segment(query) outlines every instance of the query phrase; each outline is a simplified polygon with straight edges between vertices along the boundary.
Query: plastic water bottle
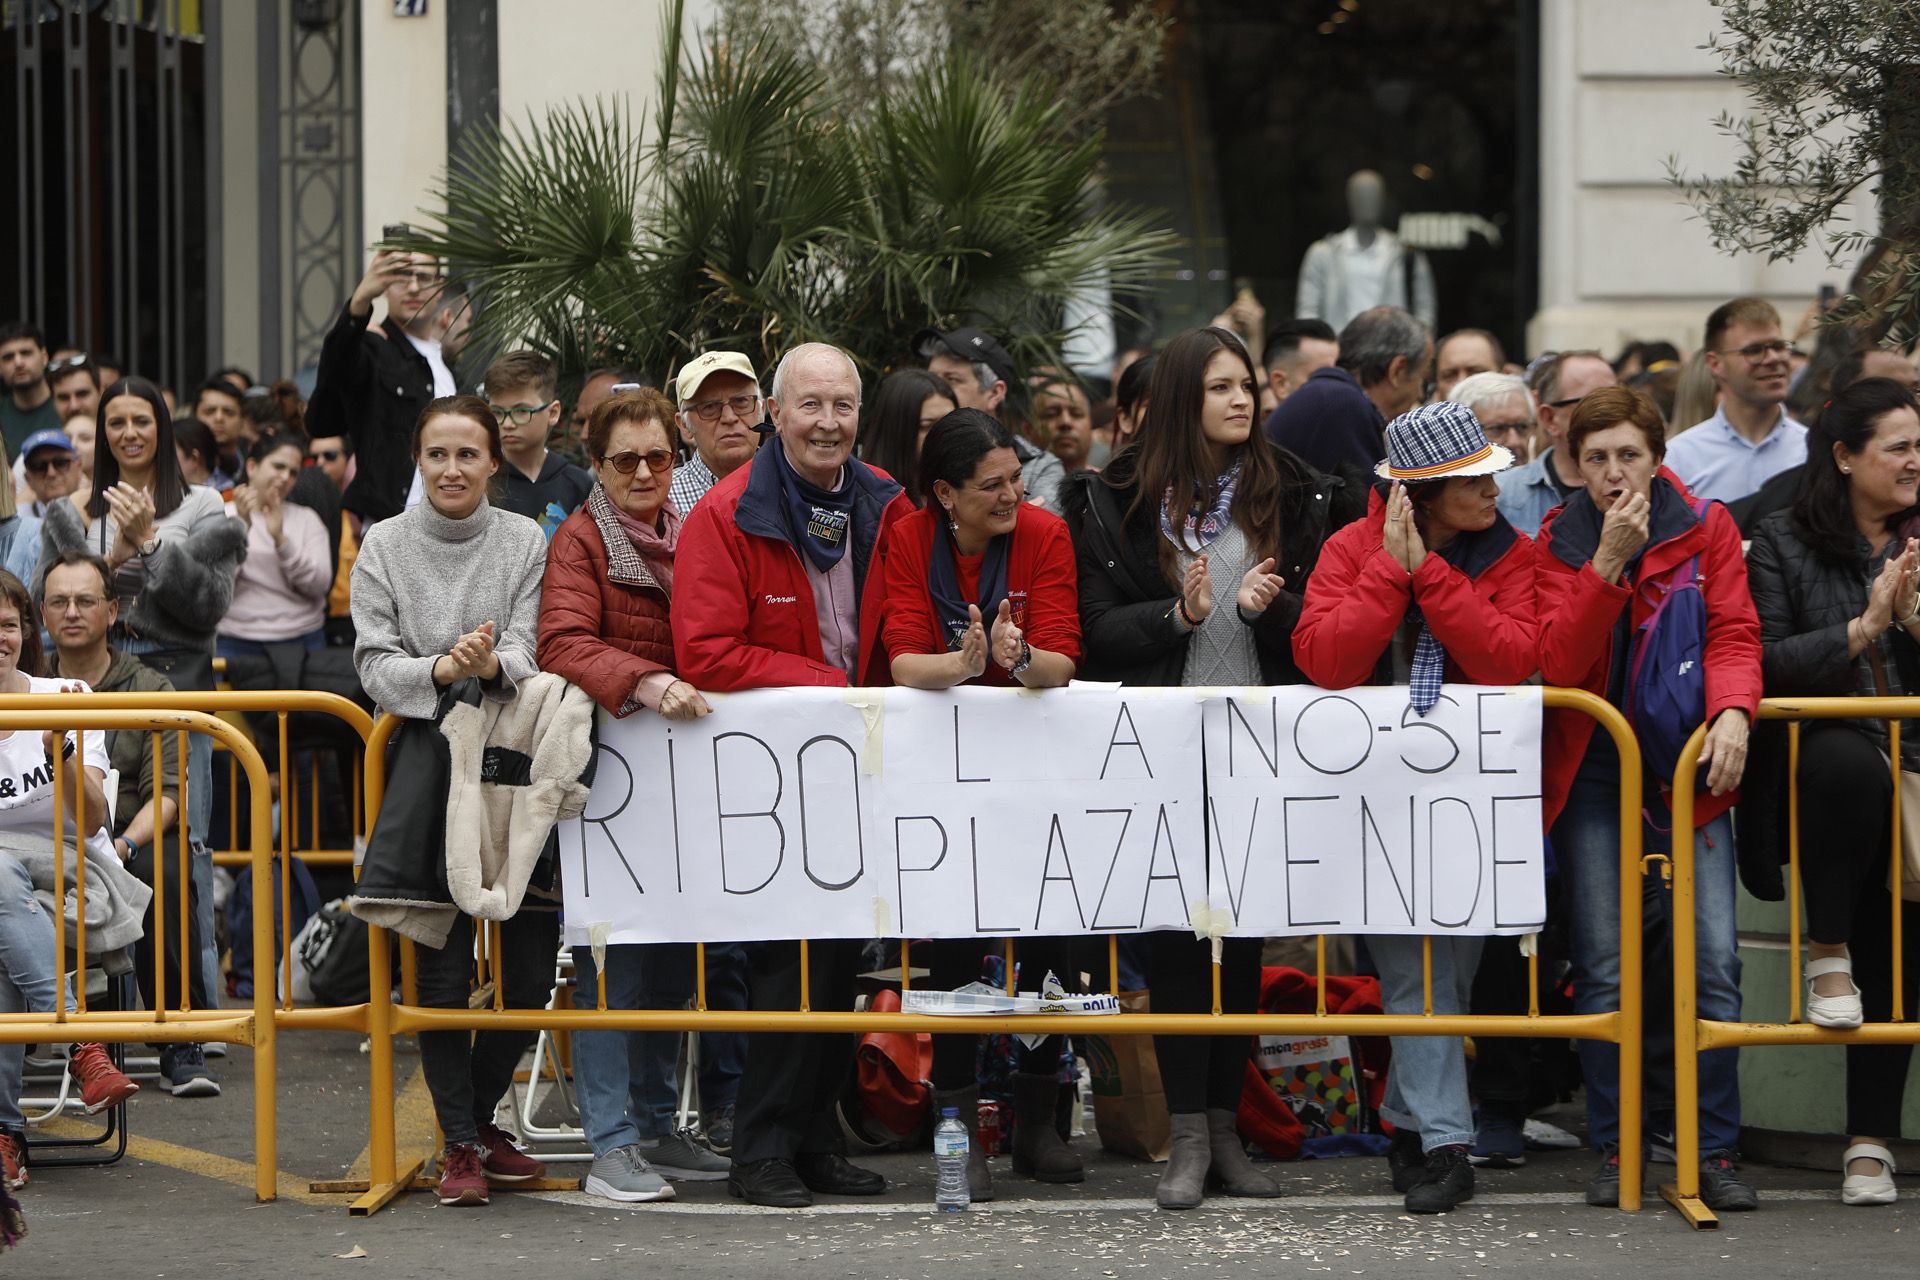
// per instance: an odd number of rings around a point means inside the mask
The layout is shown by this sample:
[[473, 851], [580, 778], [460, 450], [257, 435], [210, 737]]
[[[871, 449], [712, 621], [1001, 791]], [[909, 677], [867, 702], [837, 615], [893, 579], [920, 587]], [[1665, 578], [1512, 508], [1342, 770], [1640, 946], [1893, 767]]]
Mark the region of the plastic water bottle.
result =
[[937, 1169], [935, 1205], [941, 1212], [960, 1212], [968, 1210], [970, 1203], [966, 1173], [970, 1150], [969, 1135], [955, 1107], [946, 1107], [934, 1132], [933, 1146]]

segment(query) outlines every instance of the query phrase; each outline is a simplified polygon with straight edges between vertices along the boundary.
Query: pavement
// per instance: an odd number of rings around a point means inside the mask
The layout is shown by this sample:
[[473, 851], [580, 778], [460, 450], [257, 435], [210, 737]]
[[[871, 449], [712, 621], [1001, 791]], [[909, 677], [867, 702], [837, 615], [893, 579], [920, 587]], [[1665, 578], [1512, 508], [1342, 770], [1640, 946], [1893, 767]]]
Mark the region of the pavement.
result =
[[[371, 1218], [349, 1218], [346, 1195], [312, 1193], [311, 1180], [342, 1178], [365, 1164], [367, 1059], [358, 1035], [297, 1032], [281, 1038], [278, 1202], [258, 1205], [252, 1191], [251, 1057], [243, 1045], [213, 1064], [226, 1090], [220, 1099], [172, 1099], [150, 1081], [128, 1108], [129, 1152], [111, 1166], [53, 1168], [54, 1152], [36, 1148], [24, 1202], [30, 1234], [17, 1251], [0, 1254], [0, 1275], [98, 1277], [434, 1277], [663, 1275], [706, 1277], [1078, 1277], [1251, 1275], [1520, 1274], [1550, 1268], [1555, 1280], [1666, 1274], [1910, 1276], [1920, 1269], [1920, 1183], [1902, 1176], [1907, 1202], [1882, 1209], [1848, 1209], [1837, 1201], [1838, 1173], [1747, 1164], [1764, 1200], [1759, 1213], [1726, 1216], [1717, 1232], [1694, 1232], [1653, 1194], [1636, 1215], [1588, 1208], [1581, 1197], [1594, 1160], [1584, 1151], [1534, 1152], [1524, 1170], [1480, 1171], [1476, 1199], [1447, 1216], [1412, 1218], [1387, 1188], [1384, 1160], [1356, 1159], [1267, 1165], [1288, 1190], [1279, 1202], [1212, 1200], [1196, 1212], [1160, 1213], [1151, 1200], [1159, 1167], [1098, 1153], [1092, 1137], [1074, 1140], [1091, 1157], [1085, 1184], [1048, 1188], [1014, 1177], [1005, 1156], [992, 1161], [1000, 1198], [961, 1216], [935, 1213], [930, 1153], [889, 1153], [860, 1158], [889, 1177], [890, 1193], [875, 1200], [827, 1200], [804, 1212], [753, 1209], [729, 1198], [725, 1183], [680, 1184], [676, 1202], [618, 1207], [571, 1191], [496, 1193], [488, 1209], [441, 1209], [428, 1193], [411, 1193]], [[426, 1151], [432, 1122], [412, 1054], [400, 1057], [402, 1150]], [[35, 1141], [99, 1132], [97, 1121], [62, 1118], [34, 1132]], [[555, 1177], [579, 1176], [585, 1166], [554, 1161]], [[1671, 1167], [1652, 1165], [1649, 1182], [1672, 1179]], [[1552, 1117], [1575, 1125], [1577, 1107]]]

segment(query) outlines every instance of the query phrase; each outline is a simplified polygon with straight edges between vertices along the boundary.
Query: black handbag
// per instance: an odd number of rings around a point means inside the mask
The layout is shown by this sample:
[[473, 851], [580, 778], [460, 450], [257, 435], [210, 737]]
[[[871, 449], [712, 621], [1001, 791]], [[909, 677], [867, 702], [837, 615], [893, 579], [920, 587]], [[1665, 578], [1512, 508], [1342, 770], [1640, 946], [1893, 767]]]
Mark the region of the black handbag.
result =
[[207, 650], [184, 648], [172, 648], [134, 654], [149, 668], [167, 677], [178, 692], [209, 692], [214, 690], [213, 654]]
[[[264, 643], [265, 656], [232, 657], [227, 660], [227, 683], [236, 691], [310, 690], [340, 695], [370, 713], [374, 708], [358, 677], [350, 648], [331, 646], [309, 651], [300, 640]], [[288, 716], [289, 748], [296, 752], [312, 749], [356, 750], [362, 745], [358, 734], [348, 723], [326, 712], [295, 711]], [[269, 713], [249, 713], [249, 721], [258, 745], [271, 764], [278, 751], [277, 718]]]

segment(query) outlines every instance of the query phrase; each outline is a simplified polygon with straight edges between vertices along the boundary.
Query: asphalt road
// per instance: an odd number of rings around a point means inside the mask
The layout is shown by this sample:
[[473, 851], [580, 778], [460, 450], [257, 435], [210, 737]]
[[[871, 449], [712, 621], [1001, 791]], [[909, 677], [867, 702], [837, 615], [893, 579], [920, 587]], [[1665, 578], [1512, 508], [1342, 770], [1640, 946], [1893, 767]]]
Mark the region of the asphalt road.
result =
[[[1151, 1205], [1156, 1167], [1096, 1154], [1084, 1185], [1047, 1188], [1013, 1178], [1004, 1157], [994, 1161], [1001, 1199], [961, 1217], [933, 1213], [931, 1157], [896, 1153], [869, 1158], [894, 1185], [879, 1201], [839, 1200], [802, 1213], [750, 1209], [728, 1198], [724, 1183], [682, 1185], [676, 1203], [615, 1207], [574, 1192], [498, 1193], [487, 1210], [445, 1210], [417, 1192], [369, 1219], [349, 1218], [345, 1196], [311, 1194], [310, 1179], [343, 1177], [364, 1154], [367, 1061], [356, 1036], [325, 1033], [282, 1038], [279, 1202], [257, 1205], [253, 1198], [250, 1057], [242, 1047], [216, 1066], [227, 1090], [218, 1100], [177, 1100], [149, 1088], [130, 1105], [130, 1154], [105, 1168], [52, 1168], [52, 1154], [36, 1149], [31, 1184], [22, 1194], [31, 1234], [18, 1251], [0, 1255], [0, 1274], [53, 1277], [278, 1276], [480, 1277], [533, 1274], [830, 1277], [1086, 1277], [1220, 1275], [1520, 1274], [1545, 1270], [1569, 1280], [1647, 1274], [1914, 1276], [1920, 1264], [1920, 1183], [1902, 1178], [1909, 1201], [1887, 1209], [1847, 1209], [1837, 1202], [1837, 1174], [1749, 1166], [1765, 1197], [1761, 1212], [1728, 1217], [1719, 1232], [1695, 1233], [1655, 1198], [1637, 1215], [1586, 1208], [1580, 1197], [1592, 1162], [1585, 1152], [1536, 1153], [1524, 1171], [1482, 1171], [1476, 1201], [1449, 1215], [1415, 1220], [1386, 1189], [1384, 1161], [1352, 1160], [1271, 1165], [1290, 1192], [1281, 1202], [1211, 1201], [1200, 1211], [1167, 1215]], [[398, 1099], [411, 1147], [427, 1142], [425, 1100], [415, 1080]], [[59, 1134], [83, 1133], [84, 1121], [63, 1120]], [[581, 1165], [555, 1163], [555, 1175], [578, 1174]]]

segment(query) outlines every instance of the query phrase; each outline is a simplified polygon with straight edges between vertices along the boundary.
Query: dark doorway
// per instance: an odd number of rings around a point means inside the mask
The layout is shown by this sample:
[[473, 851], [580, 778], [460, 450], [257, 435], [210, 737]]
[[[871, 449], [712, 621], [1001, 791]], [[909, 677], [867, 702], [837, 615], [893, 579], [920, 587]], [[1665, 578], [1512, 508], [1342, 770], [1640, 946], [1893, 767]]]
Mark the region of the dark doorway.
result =
[[[1465, 214], [1455, 219], [1414, 219], [1435, 275], [1440, 332], [1467, 325], [1490, 328], [1517, 354], [1536, 300], [1528, 256], [1534, 251], [1535, 167], [1533, 121], [1519, 106], [1533, 97], [1530, 4], [1493, 0], [1187, 0], [1174, 37], [1182, 55], [1170, 57], [1157, 105], [1167, 119], [1182, 100], [1195, 101], [1208, 143], [1215, 215], [1191, 218], [1195, 257], [1185, 278], [1199, 286], [1183, 314], [1162, 310], [1161, 337], [1184, 324], [1202, 323], [1232, 298], [1234, 280], [1249, 280], [1273, 320], [1292, 315], [1300, 260], [1314, 240], [1347, 226], [1344, 188], [1350, 173], [1368, 167], [1384, 175], [1389, 193], [1388, 226], [1411, 214]], [[1203, 243], [1209, 222], [1219, 226], [1225, 256]]]

